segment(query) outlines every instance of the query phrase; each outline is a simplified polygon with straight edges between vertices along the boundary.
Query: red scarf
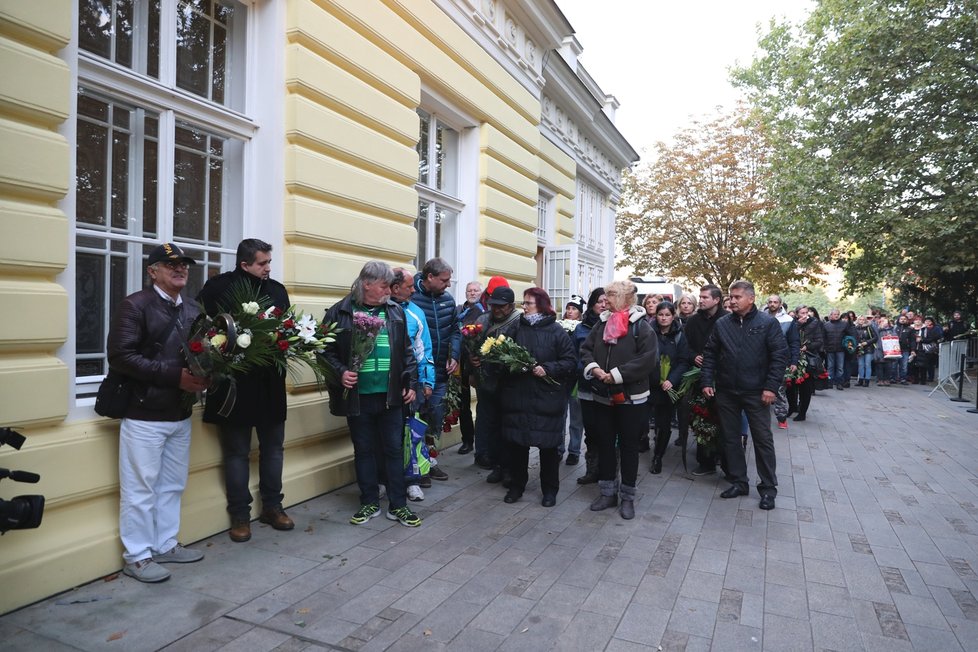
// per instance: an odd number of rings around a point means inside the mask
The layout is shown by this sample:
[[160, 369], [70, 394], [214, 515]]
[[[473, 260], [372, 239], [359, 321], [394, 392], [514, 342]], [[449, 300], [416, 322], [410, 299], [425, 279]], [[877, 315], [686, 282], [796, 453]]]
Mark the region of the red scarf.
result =
[[605, 343], [616, 343], [618, 339], [627, 333], [629, 325], [629, 311], [627, 309], [613, 312], [608, 318], [603, 335], [603, 339]]

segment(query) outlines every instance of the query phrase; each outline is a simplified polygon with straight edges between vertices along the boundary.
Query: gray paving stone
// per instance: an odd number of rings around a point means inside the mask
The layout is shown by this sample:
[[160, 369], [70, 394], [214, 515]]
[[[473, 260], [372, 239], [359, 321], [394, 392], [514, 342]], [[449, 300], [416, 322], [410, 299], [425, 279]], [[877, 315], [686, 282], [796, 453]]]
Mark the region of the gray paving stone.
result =
[[677, 600], [669, 621], [668, 630], [706, 637], [711, 637], [716, 624], [718, 607], [718, 603], [694, 599], [680, 596]]
[[612, 638], [617, 627], [619, 618], [581, 610], [571, 621], [554, 643], [552, 649], [557, 650], [570, 650], [584, 652], [604, 649]]
[[649, 646], [655, 646], [664, 634], [672, 611], [633, 603], [624, 610], [620, 623], [614, 633], [614, 638]]
[[805, 581], [804, 569], [802, 563], [783, 562], [775, 560], [769, 560], [767, 564], [764, 576], [766, 583], [779, 584], [798, 587], [803, 586]]
[[824, 613], [813, 613], [811, 617], [811, 627], [813, 635], [814, 649], [823, 650], [832, 650], [838, 652], [861, 652], [863, 648], [855, 620], [850, 617], [846, 617]]
[[950, 629], [944, 615], [935, 600], [929, 597], [925, 598], [917, 596], [898, 594], [893, 594], [893, 600], [905, 625], [910, 624], [939, 629]]
[[520, 622], [535, 605], [534, 601], [506, 594], [500, 594], [485, 606], [479, 614], [471, 621], [470, 625], [475, 628], [480, 629], [504, 636], [509, 636]]
[[939, 586], [959, 590], [963, 590], [965, 586], [961, 578], [950, 566], [945, 563], [941, 564], [935, 564], [917, 561], [915, 564], [915, 568], [926, 584], [933, 586]]
[[592, 589], [587, 598], [581, 606], [579, 610], [592, 612], [610, 616], [620, 616], [628, 605], [635, 589], [633, 587], [613, 582], [601, 581]]
[[[962, 652], [963, 649], [956, 636], [950, 630], [934, 629], [917, 625], [907, 625], [907, 630], [912, 644], [915, 650], [931, 650], [943, 652]], [[971, 641], [969, 649], [972, 649], [974, 642]]]
[[721, 646], [725, 650], [740, 652], [760, 651], [762, 647], [762, 633], [761, 629], [728, 622], [718, 622], [714, 631], [713, 638], [717, 648]]
[[810, 651], [813, 647], [811, 625], [808, 620], [800, 620], [773, 614], [766, 614], [764, 619], [763, 638], [763, 650], [780, 651]]

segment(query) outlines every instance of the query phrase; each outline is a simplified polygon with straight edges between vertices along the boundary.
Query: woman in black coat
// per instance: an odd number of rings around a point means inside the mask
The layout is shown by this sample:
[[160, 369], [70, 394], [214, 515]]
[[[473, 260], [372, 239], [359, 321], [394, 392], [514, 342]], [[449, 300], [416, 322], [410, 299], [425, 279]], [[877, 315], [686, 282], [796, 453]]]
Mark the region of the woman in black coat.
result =
[[[522, 317], [511, 337], [529, 352], [538, 363], [527, 373], [505, 375], [500, 381], [500, 403], [503, 407], [502, 434], [508, 443], [511, 480], [504, 502], [515, 503], [522, 495], [528, 480], [529, 447], [539, 447], [541, 489], [543, 494], [542, 506], [554, 507], [559, 486], [559, 445], [563, 440], [566, 408], [570, 383], [578, 366], [573, 343], [567, 332], [557, 322], [549, 295], [542, 288], [530, 288], [524, 293]], [[547, 377], [556, 381], [548, 383]]]
[[815, 387], [817, 377], [825, 367], [821, 357], [824, 344], [824, 335], [822, 325], [814, 309], [806, 306], [799, 306], [796, 310], [800, 341], [800, 355], [806, 358], [809, 377], [800, 384], [793, 383], [786, 388], [786, 392], [789, 406], [789, 414], [797, 413], [793, 421], [806, 421], [807, 413]]
[[[670, 437], [672, 420], [677, 407], [668, 393], [670, 389], [678, 389], [683, 376], [690, 368], [692, 360], [688, 344], [676, 315], [677, 311], [675, 305], [669, 301], [662, 301], [655, 308], [656, 325], [654, 331], [658, 340], [659, 364], [650, 379], [655, 425], [655, 443], [650, 471], [653, 475], [661, 473], [662, 457], [666, 451]], [[669, 366], [666, 379], [662, 381], [662, 370], [667, 358]]]

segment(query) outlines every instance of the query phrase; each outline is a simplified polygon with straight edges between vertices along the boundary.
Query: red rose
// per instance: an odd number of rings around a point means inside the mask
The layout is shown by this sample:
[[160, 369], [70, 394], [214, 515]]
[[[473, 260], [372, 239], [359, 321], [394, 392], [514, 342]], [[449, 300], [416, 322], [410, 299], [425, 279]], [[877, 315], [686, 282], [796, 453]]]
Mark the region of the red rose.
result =
[[447, 423], [446, 422], [443, 426], [443, 433], [446, 433], [451, 432], [452, 426]]
[[190, 348], [191, 352], [196, 353], [201, 353], [203, 350], [203, 345], [198, 339], [190, 343]]
[[278, 342], [278, 346], [279, 350], [284, 351], [285, 351], [289, 348], [289, 344], [287, 340], [279, 340]]
[[282, 323], [283, 328], [290, 329], [294, 327], [294, 321], [291, 319], [287, 319]]
[[272, 314], [276, 317], [277, 317], [281, 316], [282, 312], [281, 308], [275, 307], [272, 310]]

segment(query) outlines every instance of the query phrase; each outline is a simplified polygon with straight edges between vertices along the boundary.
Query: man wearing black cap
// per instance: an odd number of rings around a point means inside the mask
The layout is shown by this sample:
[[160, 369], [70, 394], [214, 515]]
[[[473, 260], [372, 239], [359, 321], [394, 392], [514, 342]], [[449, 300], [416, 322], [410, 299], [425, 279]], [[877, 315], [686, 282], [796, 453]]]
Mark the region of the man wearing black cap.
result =
[[120, 537], [124, 546], [125, 574], [143, 582], [162, 582], [171, 574], [158, 564], [195, 562], [203, 558], [203, 552], [182, 547], [176, 539], [179, 528], [181, 498], [187, 481], [191, 430], [189, 404], [183, 400], [185, 392], [199, 392], [207, 387], [208, 379], [193, 377], [185, 365], [182, 349], [187, 329], [198, 313], [197, 306], [183, 300], [180, 293], [187, 283], [189, 266], [196, 263], [174, 243], [164, 243], [149, 253], [147, 271], [153, 286], [130, 295], [123, 300], [114, 314], [108, 337], [108, 360], [111, 368], [129, 378], [133, 386], [132, 398], [120, 428], [119, 459], [120, 493]]
[[[250, 525], [252, 497], [249, 485], [251, 441], [254, 428], [259, 445], [259, 491], [262, 501], [262, 509], [259, 520], [278, 530], [292, 530], [295, 524], [282, 508], [285, 423], [287, 409], [285, 373], [272, 366], [235, 374], [235, 400], [228, 410], [221, 409], [230, 387], [228, 382], [209, 391], [203, 417], [204, 422], [218, 424], [223, 456], [228, 511], [231, 522], [229, 537], [233, 542], [246, 542], [252, 537]], [[272, 245], [259, 239], [251, 238], [241, 241], [237, 247], [236, 268], [208, 280], [196, 298], [211, 317], [237, 308], [231, 305], [236, 294], [245, 288], [256, 296], [267, 298], [275, 308], [286, 311], [291, 305], [286, 287], [270, 277]]]
[[[475, 435], [476, 457], [486, 456], [493, 469], [487, 479], [488, 483], [500, 483], [503, 479], [503, 469], [507, 467], [504, 457], [506, 448], [503, 444], [500, 431], [502, 409], [497, 393], [498, 371], [488, 364], [483, 365], [477, 353], [470, 358], [478, 379]], [[508, 338], [519, 323], [520, 312], [515, 310], [515, 295], [513, 290], [507, 286], [501, 286], [494, 289], [488, 300], [489, 312], [480, 316], [476, 323], [481, 324], [483, 337], [495, 337], [504, 333]]]

